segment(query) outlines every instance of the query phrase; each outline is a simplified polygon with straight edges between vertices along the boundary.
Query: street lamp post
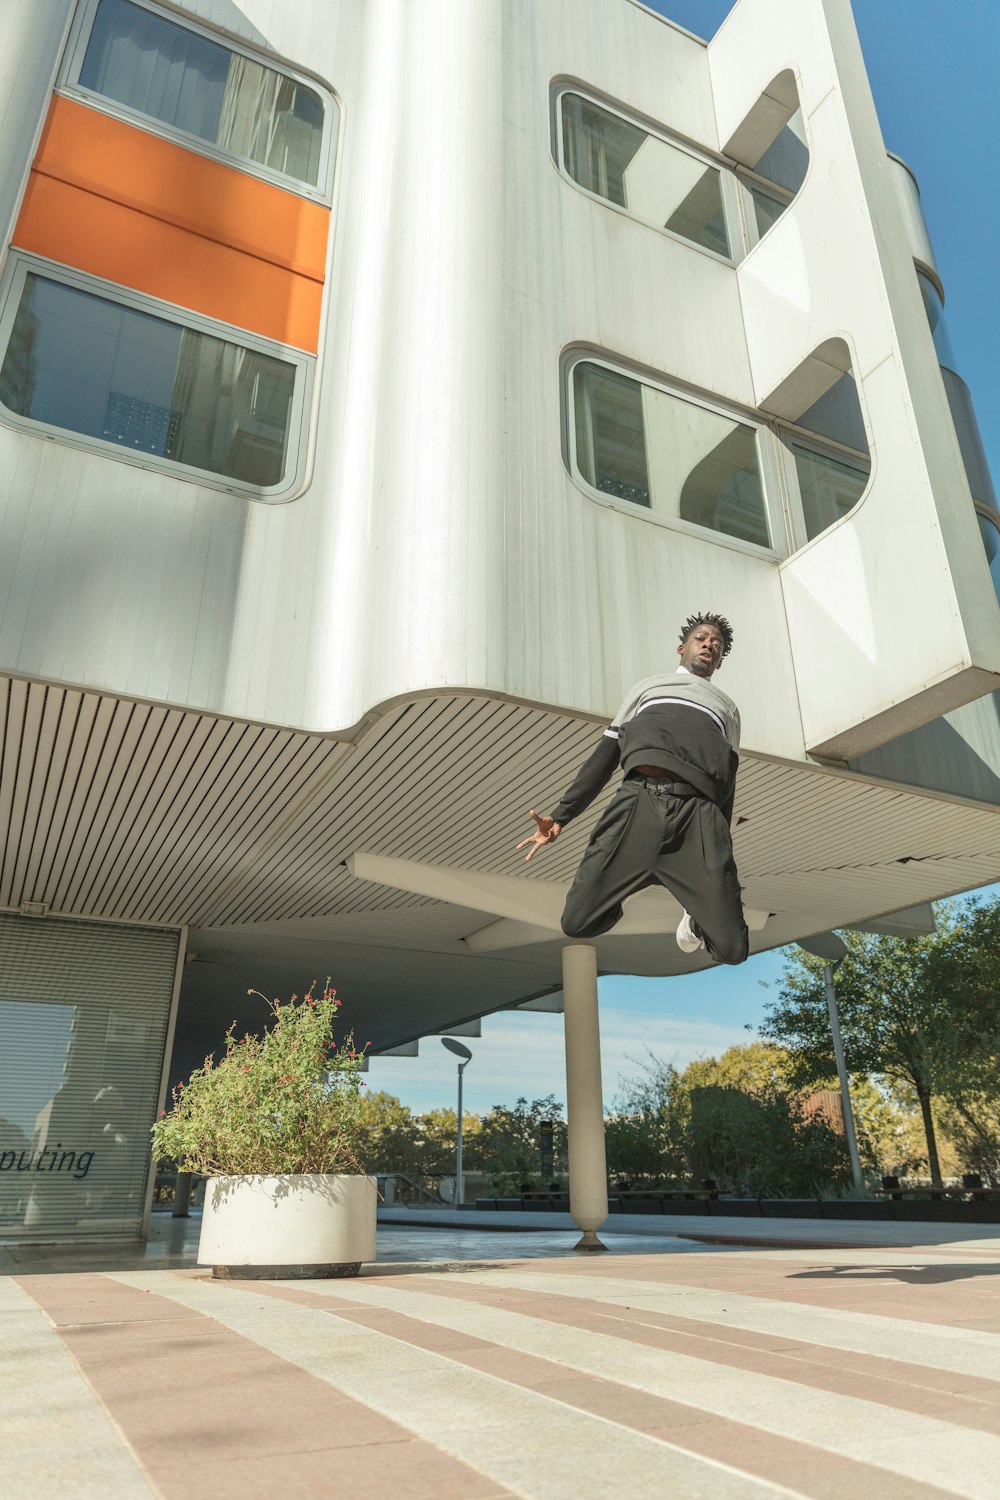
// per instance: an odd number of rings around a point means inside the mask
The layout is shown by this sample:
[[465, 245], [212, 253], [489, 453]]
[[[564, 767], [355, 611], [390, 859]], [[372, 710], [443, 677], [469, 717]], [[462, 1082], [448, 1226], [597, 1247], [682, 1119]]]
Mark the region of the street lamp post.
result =
[[864, 1181], [859, 1158], [848, 1079], [841, 1038], [833, 973], [848, 953], [847, 945], [834, 933], [816, 934], [807, 941], [799, 941], [798, 946], [804, 951], [823, 960], [824, 966], [823, 973], [835, 1059], [839, 1079], [846, 1136], [855, 1190], [863, 1191]]
[[458, 1086], [457, 1091], [456, 1181], [456, 1205], [462, 1205], [464, 1201], [463, 1170], [463, 1073], [465, 1068], [472, 1059], [472, 1053], [465, 1045], [449, 1037], [442, 1037], [442, 1045], [462, 1060], [457, 1067]]

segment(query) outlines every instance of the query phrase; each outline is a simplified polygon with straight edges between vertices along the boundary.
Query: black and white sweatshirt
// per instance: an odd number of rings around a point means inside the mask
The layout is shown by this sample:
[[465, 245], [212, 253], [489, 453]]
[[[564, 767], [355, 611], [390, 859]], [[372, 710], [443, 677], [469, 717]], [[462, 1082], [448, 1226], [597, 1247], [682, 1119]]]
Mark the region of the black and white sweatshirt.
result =
[[638, 765], [656, 765], [684, 780], [720, 807], [728, 823], [732, 815], [740, 738], [740, 718], [736, 705], [709, 681], [680, 668], [673, 673], [657, 675], [643, 680], [632, 689], [594, 751], [550, 816], [562, 826], [587, 808], [620, 764], [626, 775]]

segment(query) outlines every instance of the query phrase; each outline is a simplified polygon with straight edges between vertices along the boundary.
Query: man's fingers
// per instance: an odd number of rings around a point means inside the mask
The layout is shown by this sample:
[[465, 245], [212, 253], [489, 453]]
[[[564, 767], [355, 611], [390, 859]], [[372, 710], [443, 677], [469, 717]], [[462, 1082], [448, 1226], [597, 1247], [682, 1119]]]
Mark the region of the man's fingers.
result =
[[526, 861], [530, 860], [535, 852], [540, 848], [553, 841], [556, 835], [554, 821], [549, 815], [539, 815], [535, 809], [530, 809], [530, 815], [537, 825], [535, 833], [517, 844], [516, 853], [529, 846], [529, 851], [525, 857]]

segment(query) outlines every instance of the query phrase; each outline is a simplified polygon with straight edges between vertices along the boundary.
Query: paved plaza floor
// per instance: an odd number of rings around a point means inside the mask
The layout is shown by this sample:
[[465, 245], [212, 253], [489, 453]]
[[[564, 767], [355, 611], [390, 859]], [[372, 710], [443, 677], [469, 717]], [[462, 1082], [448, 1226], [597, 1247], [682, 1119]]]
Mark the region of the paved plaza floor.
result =
[[[534, 1216], [422, 1228], [401, 1210], [380, 1226], [378, 1262], [351, 1281], [219, 1283], [195, 1263], [198, 1221], [156, 1216], [148, 1247], [0, 1247], [1, 1494], [8, 1500], [118, 1500], [155, 1496], [171, 1500], [468, 1500], [654, 1497], [742, 1500], [795, 1495], [814, 1500], [925, 1500], [952, 1495], [994, 1500], [1000, 1493], [1000, 1227], [692, 1219], [609, 1221], [606, 1255], [575, 1254], [576, 1234], [561, 1221], [534, 1228]], [[720, 1230], [744, 1243], [713, 1243]]]

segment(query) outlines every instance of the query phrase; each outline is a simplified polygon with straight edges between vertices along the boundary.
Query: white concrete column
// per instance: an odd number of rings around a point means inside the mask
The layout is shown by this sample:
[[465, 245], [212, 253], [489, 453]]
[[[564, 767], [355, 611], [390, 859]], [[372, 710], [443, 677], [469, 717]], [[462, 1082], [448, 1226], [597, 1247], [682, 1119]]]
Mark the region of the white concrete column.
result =
[[605, 1250], [596, 1233], [608, 1216], [607, 1183], [600, 1052], [596, 950], [587, 942], [570, 942], [562, 950], [567, 1091], [570, 1213], [583, 1233], [577, 1250]]

